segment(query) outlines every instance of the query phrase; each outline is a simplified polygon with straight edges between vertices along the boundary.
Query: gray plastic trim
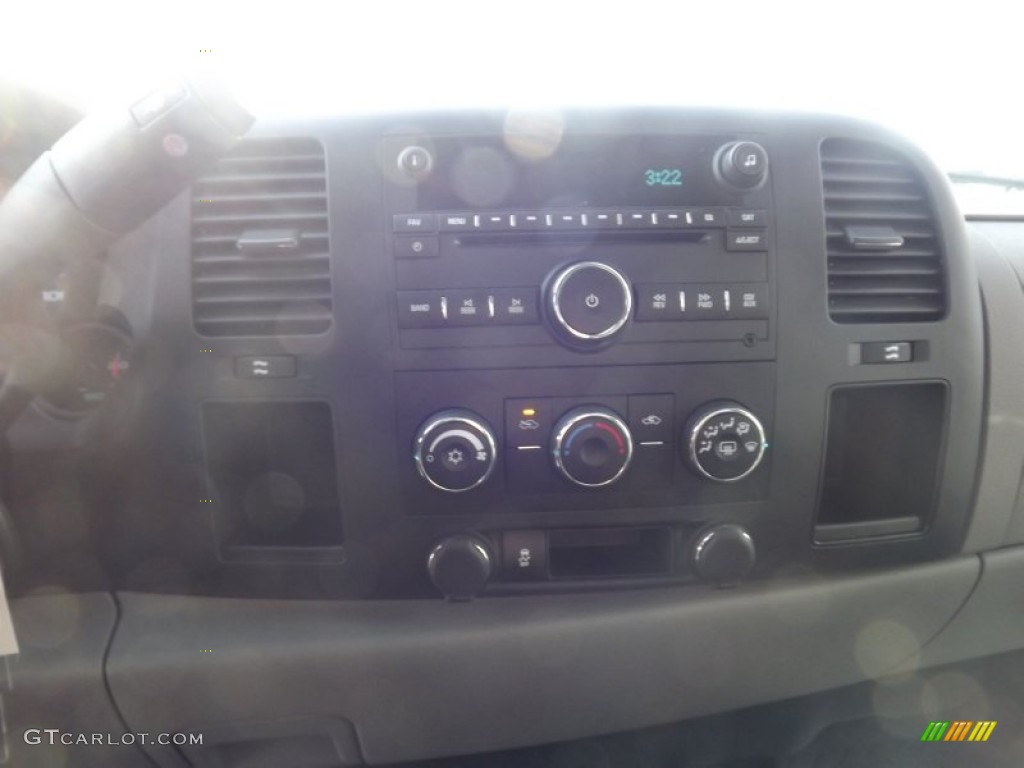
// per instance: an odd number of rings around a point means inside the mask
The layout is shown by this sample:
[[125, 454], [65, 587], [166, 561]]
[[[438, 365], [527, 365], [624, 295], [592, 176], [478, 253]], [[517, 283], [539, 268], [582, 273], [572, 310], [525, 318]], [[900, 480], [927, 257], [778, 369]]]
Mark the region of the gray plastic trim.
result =
[[353, 723], [364, 758], [373, 764], [526, 746], [644, 727], [834, 688], [878, 676], [901, 667], [950, 620], [975, 585], [979, 570], [978, 557], [847, 577], [781, 580], [724, 591], [692, 587], [623, 593], [494, 598], [454, 605], [440, 601], [336, 602], [246, 600], [121, 594], [123, 620], [109, 656], [108, 677], [112, 694], [133, 728], [166, 731], [197, 729], [278, 718], [339, 718]]
[[[11, 600], [13, 622], [20, 646], [20, 655], [9, 660], [11, 690], [3, 694], [6, 759], [0, 750], [0, 763], [25, 768], [36, 766], [73, 766], [85, 768], [126, 768], [150, 764], [138, 747], [131, 745], [62, 745], [63, 734], [102, 734], [112, 740], [120, 740], [126, 729], [109, 697], [103, 671], [105, 653], [117, 620], [117, 609], [109, 594], [72, 594], [57, 592], [39, 596]], [[30, 729], [57, 729], [53, 746], [47, 733], [40, 733], [41, 744], [27, 744], [25, 732]]]
[[1020, 546], [981, 554], [983, 569], [978, 586], [965, 606], [945, 630], [924, 650], [923, 661], [927, 666], [1012, 651], [1024, 649], [1024, 613], [1020, 609], [1024, 596], [1024, 547]]
[[975, 223], [970, 224], [971, 247], [978, 269], [986, 316], [987, 420], [983, 443], [983, 458], [973, 516], [964, 547], [964, 551], [982, 551], [1024, 541], [1024, 510], [1017, 501], [1024, 463], [1024, 351], [1020, 329], [1024, 327], [1024, 294], [1019, 273], [1024, 267], [1024, 232], [1019, 223]]

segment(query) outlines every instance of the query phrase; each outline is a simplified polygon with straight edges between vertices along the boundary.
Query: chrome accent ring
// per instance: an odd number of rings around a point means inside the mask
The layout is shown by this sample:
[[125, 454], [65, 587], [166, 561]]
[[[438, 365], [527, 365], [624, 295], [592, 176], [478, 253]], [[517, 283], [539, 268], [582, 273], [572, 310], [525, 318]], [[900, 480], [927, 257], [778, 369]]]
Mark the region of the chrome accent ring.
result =
[[[711, 412], [700, 419], [691, 430], [688, 441], [688, 452], [691, 463], [703, 476], [716, 482], [735, 482], [745, 478], [758, 468], [763, 460], [766, 453], [766, 435], [762, 425], [755, 415], [745, 408], [740, 406], [724, 406]], [[697, 459], [696, 446], [698, 435], [709, 420], [727, 413], [733, 413], [740, 414], [751, 422], [757, 431], [759, 438], [760, 447], [758, 455], [753, 464], [744, 473], [732, 478], [719, 478], [706, 471]]]
[[[436, 415], [420, 428], [414, 441], [414, 458], [419, 475], [436, 489], [450, 493], [462, 493], [473, 489], [481, 485], [491, 476], [497, 463], [497, 453], [496, 442], [490, 428], [475, 417], [458, 411], [447, 411]], [[476, 482], [465, 488], [448, 488], [435, 481], [426, 471], [423, 458], [423, 450], [426, 438], [429, 433], [438, 427], [447, 424], [462, 424], [471, 427], [482, 435], [490, 452], [491, 457], [487, 470]]]
[[[632, 436], [625, 422], [612, 412], [590, 411], [584, 411], [570, 417], [566, 422], [555, 434], [552, 441], [552, 451], [556, 467], [561, 474], [570, 481], [582, 487], [595, 488], [607, 486], [617, 481], [630, 466], [634, 450]], [[625, 461], [619, 471], [612, 477], [600, 483], [585, 483], [573, 477], [564, 465], [561, 455], [561, 447], [568, 431], [581, 421], [590, 418], [600, 418], [611, 422], [619, 429], [625, 440], [627, 449]]]
[[[604, 263], [592, 261], [586, 261], [571, 265], [560, 272], [552, 283], [550, 291], [550, 299], [551, 309], [560, 327], [581, 341], [597, 341], [605, 339], [617, 333], [631, 318], [633, 300], [632, 289], [628, 281], [618, 270]], [[567, 280], [582, 269], [598, 269], [612, 275], [618, 282], [625, 298], [625, 306], [621, 317], [611, 326], [597, 334], [589, 334], [578, 330], [569, 324], [565, 318], [560, 305], [560, 294]]]

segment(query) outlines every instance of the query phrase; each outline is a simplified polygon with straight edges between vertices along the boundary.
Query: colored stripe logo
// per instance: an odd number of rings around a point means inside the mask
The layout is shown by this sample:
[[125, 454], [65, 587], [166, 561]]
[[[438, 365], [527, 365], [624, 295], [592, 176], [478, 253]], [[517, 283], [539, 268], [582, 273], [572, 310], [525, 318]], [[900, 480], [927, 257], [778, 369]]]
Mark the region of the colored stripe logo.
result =
[[921, 742], [935, 742], [939, 741], [954, 742], [983, 742], [988, 740], [998, 721], [931, 721], [921, 736]]

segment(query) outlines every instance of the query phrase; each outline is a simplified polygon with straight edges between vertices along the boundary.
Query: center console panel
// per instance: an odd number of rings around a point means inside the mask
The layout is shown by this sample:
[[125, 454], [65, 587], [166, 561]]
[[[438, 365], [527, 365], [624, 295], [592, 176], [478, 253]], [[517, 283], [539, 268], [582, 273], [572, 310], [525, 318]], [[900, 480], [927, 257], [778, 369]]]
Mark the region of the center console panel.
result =
[[[150, 553], [125, 553], [124, 572], [135, 574], [137, 558], [181, 557], [206, 564], [207, 590], [324, 595], [445, 595], [454, 599], [507, 591], [589, 589], [694, 581], [726, 585], [792, 568], [820, 569], [891, 565], [950, 555], [962, 546], [977, 462], [983, 399], [981, 311], [962, 223], [942, 174], [915, 148], [881, 129], [831, 118], [677, 110], [555, 115], [427, 115], [258, 125], [240, 154], [202, 180], [203, 206], [192, 205], [192, 263], [185, 256], [188, 201], [162, 214], [158, 285], [192, 289], [194, 323], [189, 327], [158, 298], [151, 335], [159, 345], [161, 366], [140, 366], [159, 402], [145, 410], [165, 454], [201, 457], [185, 466], [154, 463], [152, 486], [180, 489], [157, 498], [141, 489], [133, 499], [169, 526]], [[255, 287], [274, 292], [280, 316], [256, 317]], [[296, 254], [237, 250], [254, 239], [295, 245]]]

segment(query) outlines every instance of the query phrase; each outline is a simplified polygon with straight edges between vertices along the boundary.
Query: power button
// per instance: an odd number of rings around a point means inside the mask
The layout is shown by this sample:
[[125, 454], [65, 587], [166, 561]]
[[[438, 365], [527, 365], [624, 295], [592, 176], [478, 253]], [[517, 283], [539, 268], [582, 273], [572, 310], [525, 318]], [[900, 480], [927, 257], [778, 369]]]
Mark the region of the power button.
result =
[[598, 345], [616, 335], [629, 320], [632, 312], [632, 288], [624, 276], [615, 268], [599, 262], [579, 262], [556, 272], [548, 281], [546, 293], [546, 308], [554, 329], [564, 341], [573, 346]]
[[419, 180], [426, 178], [433, 169], [433, 156], [427, 149], [421, 146], [410, 146], [403, 149], [397, 157], [397, 164], [400, 171], [410, 179]]

